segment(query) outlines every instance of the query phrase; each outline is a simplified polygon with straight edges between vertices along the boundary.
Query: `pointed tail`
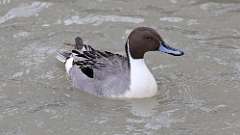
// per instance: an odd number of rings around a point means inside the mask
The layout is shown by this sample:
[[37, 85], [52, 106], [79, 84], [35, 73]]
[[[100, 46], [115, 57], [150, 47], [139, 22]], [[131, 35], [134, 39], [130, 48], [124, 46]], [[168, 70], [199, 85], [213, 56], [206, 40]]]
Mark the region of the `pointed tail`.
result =
[[[60, 62], [65, 63], [67, 60], [68, 59], [71, 57], [72, 53], [71, 51], [65, 50], [59, 50], [58, 52], [57, 50], [57, 55], [56, 57]], [[69, 45], [73, 45], [74, 47], [74, 49], [81, 51], [83, 49], [84, 43], [83, 45], [83, 41], [80, 37], [76, 37], [75, 40], [75, 44], [66, 44]]]
[[83, 45], [83, 41], [80, 37], [76, 37], [75, 40], [75, 47], [74, 45], [75, 49], [80, 50], [82, 49], [84, 44]]
[[65, 63], [67, 59], [69, 59], [72, 54], [70, 51], [66, 50], [59, 50], [58, 52], [57, 50], [57, 55], [56, 56], [57, 60], [58, 60], [63, 63]]

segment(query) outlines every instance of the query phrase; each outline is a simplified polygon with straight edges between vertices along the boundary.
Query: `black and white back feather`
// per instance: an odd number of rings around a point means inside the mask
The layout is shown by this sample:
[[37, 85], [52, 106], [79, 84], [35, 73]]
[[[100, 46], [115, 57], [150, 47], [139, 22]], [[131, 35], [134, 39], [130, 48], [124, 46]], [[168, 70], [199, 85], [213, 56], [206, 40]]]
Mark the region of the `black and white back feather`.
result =
[[62, 50], [64, 51], [59, 51], [58, 54], [57, 59], [62, 62], [66, 62], [66, 60], [72, 57], [73, 57], [73, 61], [72, 66], [80, 69], [82, 73], [83, 73], [90, 78], [96, 79], [98, 80], [102, 80], [106, 79], [106, 77], [119, 73], [128, 71], [128, 63], [127, 58], [119, 54], [115, 54], [107, 51], [100, 51], [93, 48], [89, 45], [87, 45], [83, 44], [82, 39], [78, 36], [75, 40], [76, 43], [74, 48], [72, 51]]

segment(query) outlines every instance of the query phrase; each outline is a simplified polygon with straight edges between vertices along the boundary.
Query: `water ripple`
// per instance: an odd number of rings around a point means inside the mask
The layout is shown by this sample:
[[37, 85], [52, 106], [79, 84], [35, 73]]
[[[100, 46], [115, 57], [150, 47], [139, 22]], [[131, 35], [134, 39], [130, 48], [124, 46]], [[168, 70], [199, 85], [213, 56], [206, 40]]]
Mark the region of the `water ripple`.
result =
[[143, 18], [135, 17], [124, 16], [110, 15], [89, 15], [85, 17], [73, 16], [64, 20], [64, 24], [66, 25], [77, 24], [88, 24], [99, 25], [105, 22], [119, 22], [136, 23], [140, 23], [144, 22], [144, 19]]

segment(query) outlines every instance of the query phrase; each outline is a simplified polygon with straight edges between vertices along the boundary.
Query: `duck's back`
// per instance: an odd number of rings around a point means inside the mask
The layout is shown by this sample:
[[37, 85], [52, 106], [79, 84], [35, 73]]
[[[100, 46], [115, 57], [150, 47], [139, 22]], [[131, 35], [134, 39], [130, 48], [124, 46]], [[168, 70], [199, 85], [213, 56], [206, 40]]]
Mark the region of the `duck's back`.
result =
[[73, 66], [70, 71], [69, 74], [72, 80], [73, 85], [74, 87], [92, 94], [100, 96], [118, 96], [122, 94], [128, 90], [129, 89], [130, 79], [129, 67], [127, 58], [118, 54], [113, 54], [109, 52], [100, 52], [105, 54], [106, 55], [101, 55], [97, 57], [92, 58], [91, 61], [87, 60], [79, 60], [78, 58], [74, 58]]

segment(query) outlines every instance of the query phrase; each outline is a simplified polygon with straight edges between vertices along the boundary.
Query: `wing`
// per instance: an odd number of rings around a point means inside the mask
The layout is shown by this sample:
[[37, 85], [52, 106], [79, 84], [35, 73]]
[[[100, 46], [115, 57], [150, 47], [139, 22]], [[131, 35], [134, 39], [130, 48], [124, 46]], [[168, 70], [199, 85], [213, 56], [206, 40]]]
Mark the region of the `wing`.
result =
[[73, 65], [73, 66], [77, 66], [82, 72], [90, 78], [98, 79], [99, 80], [103, 80], [107, 78], [109, 76], [111, 76], [118, 73], [122, 73], [128, 71], [128, 63], [127, 58], [121, 55], [112, 53], [107, 51], [100, 51], [93, 48], [89, 45], [83, 45], [84, 49], [80, 50], [75, 50], [77, 49], [72, 50], [73, 58], [74, 58]]

